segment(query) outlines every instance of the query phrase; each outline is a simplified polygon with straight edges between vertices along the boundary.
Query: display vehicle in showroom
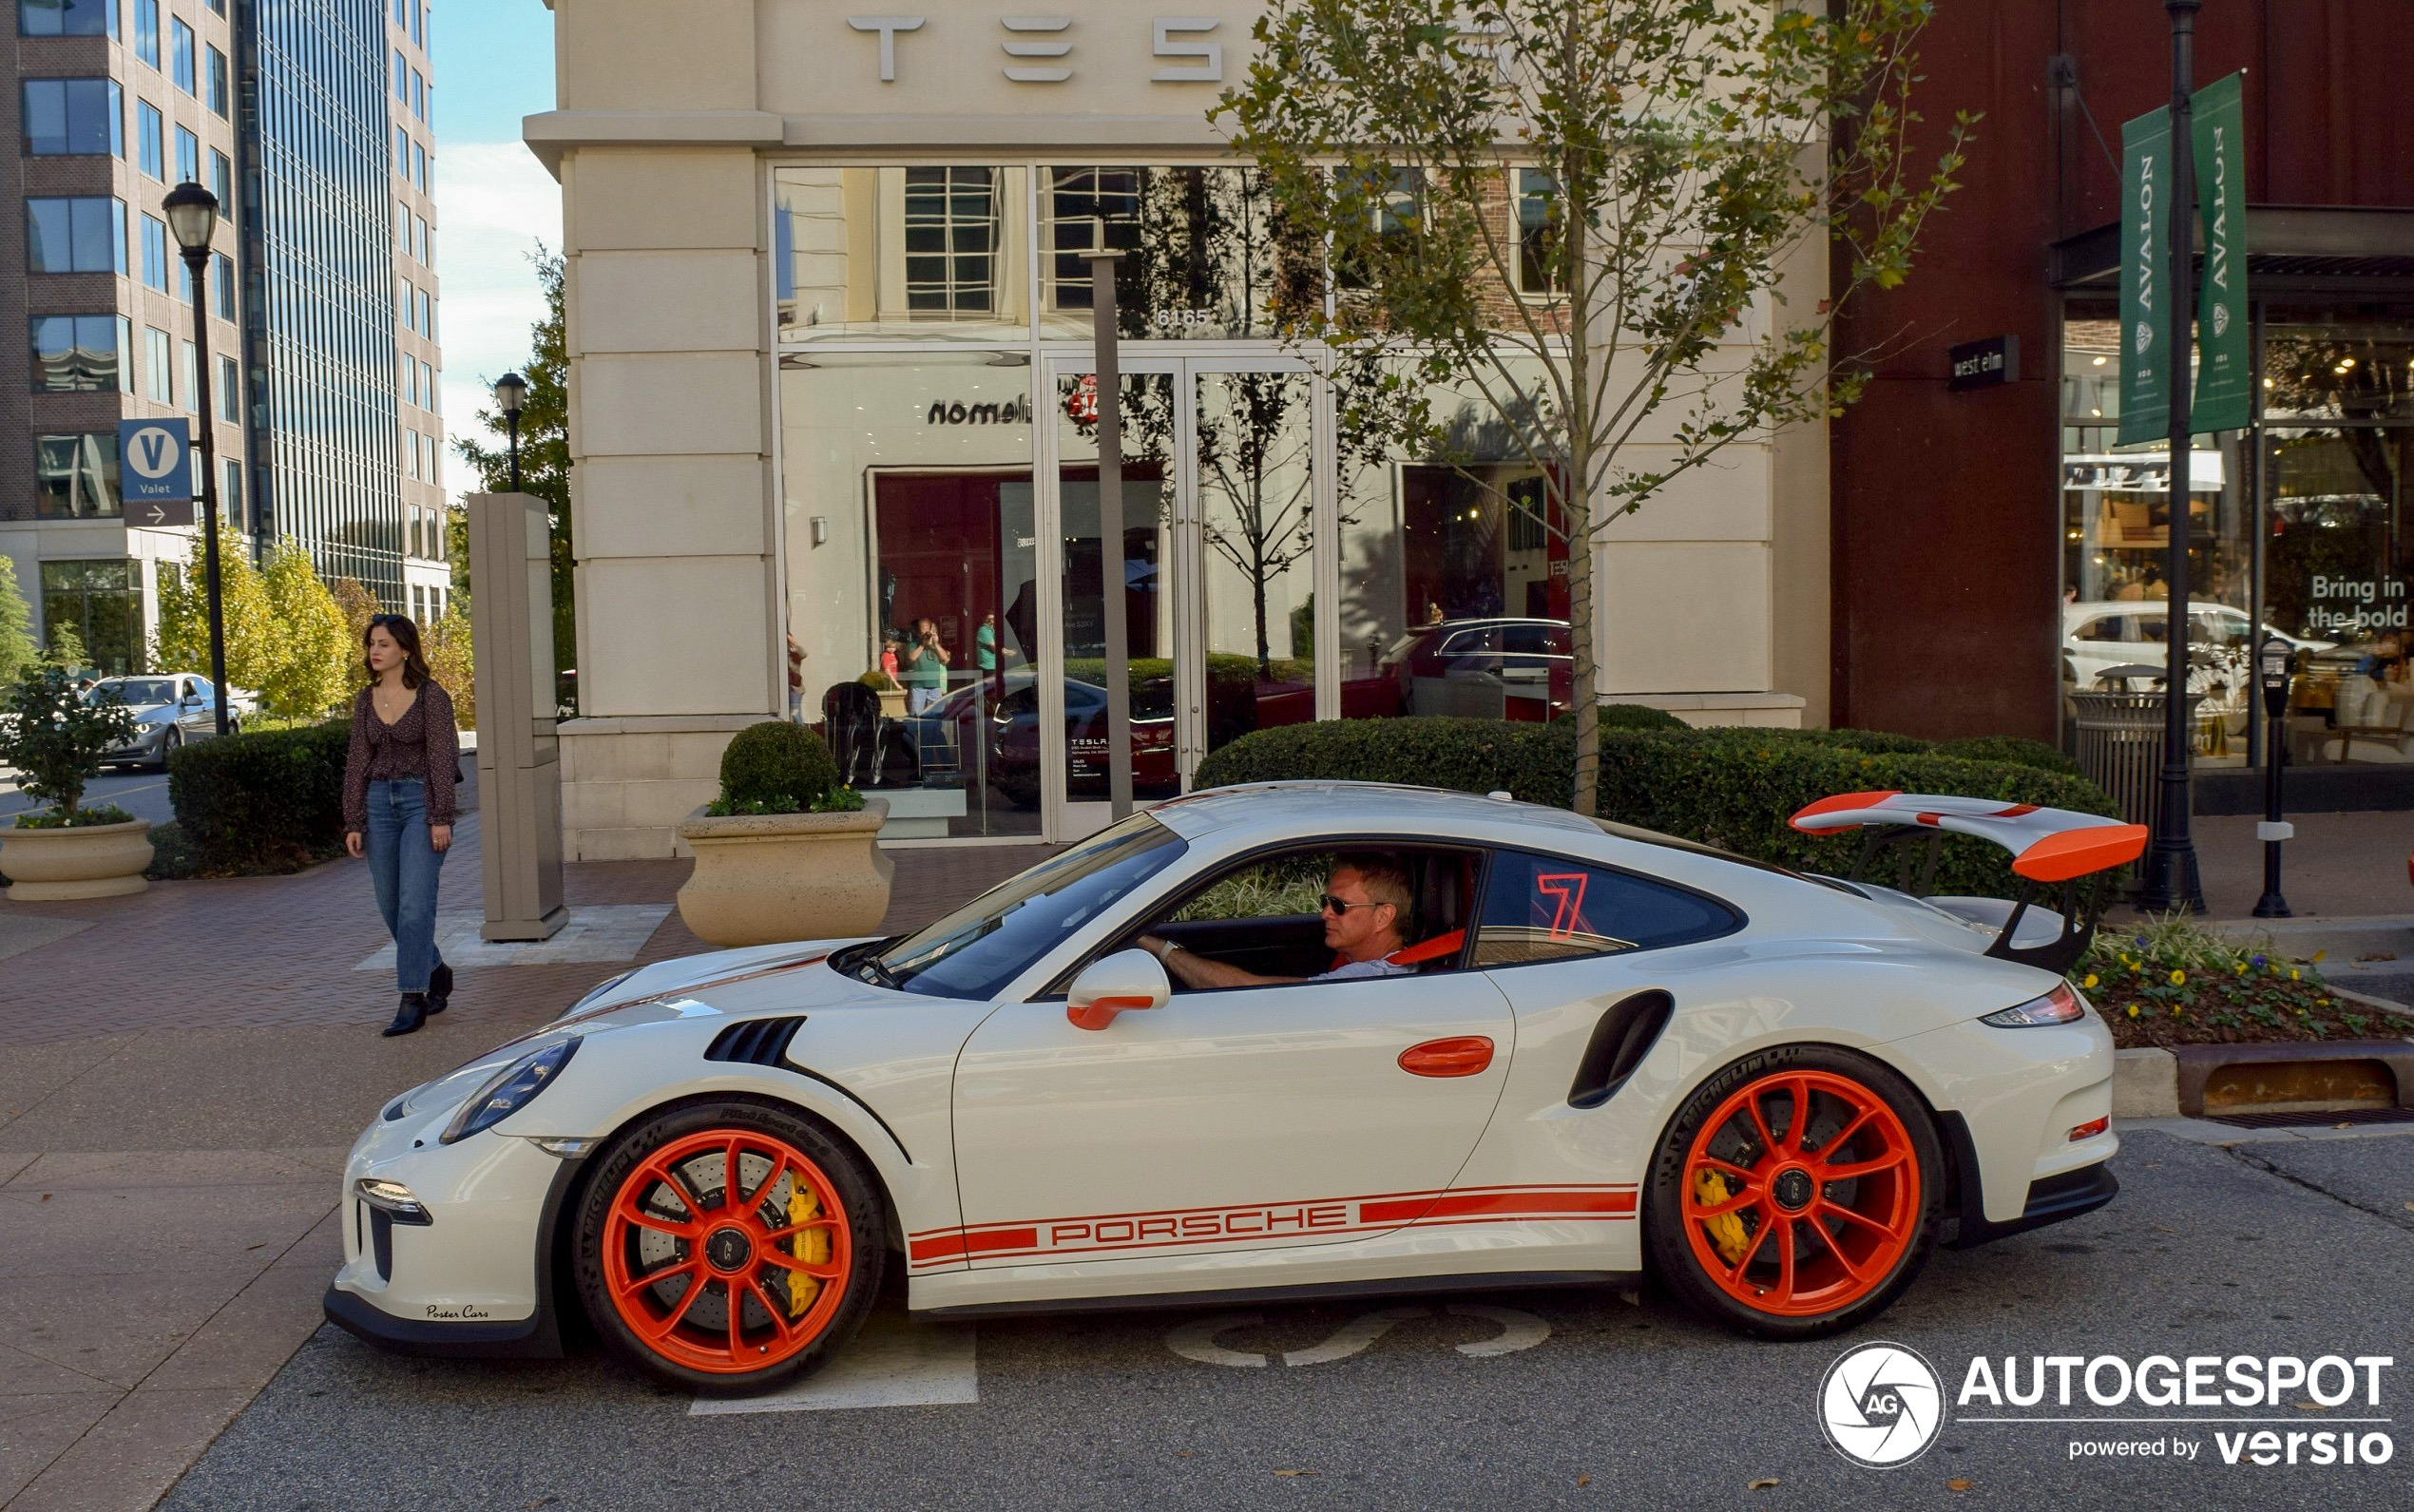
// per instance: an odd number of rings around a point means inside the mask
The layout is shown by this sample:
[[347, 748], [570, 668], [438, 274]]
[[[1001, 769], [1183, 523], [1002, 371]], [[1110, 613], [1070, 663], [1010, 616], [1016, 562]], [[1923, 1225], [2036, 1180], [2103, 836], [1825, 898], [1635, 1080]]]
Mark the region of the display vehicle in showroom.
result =
[[[2026, 888], [2064, 887], [2061, 900], [1923, 899], [1870, 883], [1812, 875], [1510, 798], [1369, 784], [1300, 781], [1202, 792], [1148, 808], [906, 936], [760, 947], [657, 963], [602, 984], [552, 1024], [394, 1100], [352, 1150], [345, 1176], [345, 1261], [326, 1297], [331, 1318], [380, 1345], [437, 1354], [551, 1354], [576, 1313], [627, 1360], [693, 1390], [751, 1393], [795, 1377], [844, 1347], [893, 1267], [915, 1313], [937, 1318], [1538, 1285], [1629, 1285], [1648, 1270], [1708, 1317], [1772, 1339], [1817, 1336], [1868, 1320], [1903, 1293], [1937, 1244], [1967, 1246], [2088, 1211], [2111, 1198], [2113, 1043], [2060, 973], [2088, 934], [2080, 882], [2136, 856], [2145, 832], [2094, 816], [1965, 798], [1849, 794], [1804, 809], [1796, 828], [1891, 838], [1962, 832], [2001, 843]], [[1401, 945], [1374, 976], [1333, 977], [1334, 889], [1382, 869]], [[1191, 991], [1159, 964], [1178, 947], [1274, 981]]]

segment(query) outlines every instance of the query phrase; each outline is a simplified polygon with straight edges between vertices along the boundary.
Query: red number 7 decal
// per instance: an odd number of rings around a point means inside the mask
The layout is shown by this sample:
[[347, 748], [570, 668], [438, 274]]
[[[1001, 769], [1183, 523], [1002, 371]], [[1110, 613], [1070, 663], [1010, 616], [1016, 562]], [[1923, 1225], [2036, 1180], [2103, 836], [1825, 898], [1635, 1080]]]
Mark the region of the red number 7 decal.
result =
[[1549, 931], [1549, 939], [1567, 939], [1580, 932], [1588, 933], [1593, 931], [1581, 911], [1587, 880], [1587, 873], [1536, 874], [1535, 881], [1536, 893], [1555, 899], [1555, 913]]

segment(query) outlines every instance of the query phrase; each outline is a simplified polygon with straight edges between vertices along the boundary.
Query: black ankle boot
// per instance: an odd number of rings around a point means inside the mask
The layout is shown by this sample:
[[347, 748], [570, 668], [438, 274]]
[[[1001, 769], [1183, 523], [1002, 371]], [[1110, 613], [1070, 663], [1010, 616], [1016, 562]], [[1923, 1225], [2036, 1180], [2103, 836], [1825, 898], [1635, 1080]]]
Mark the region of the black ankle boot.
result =
[[426, 995], [427, 1001], [426, 1013], [431, 1016], [444, 1012], [449, 1005], [449, 1000], [454, 986], [454, 975], [449, 965], [439, 964], [431, 974], [430, 985]]
[[394, 1019], [381, 1033], [386, 1037], [395, 1037], [415, 1032], [423, 1026], [429, 1011], [427, 996], [422, 993], [404, 993]]

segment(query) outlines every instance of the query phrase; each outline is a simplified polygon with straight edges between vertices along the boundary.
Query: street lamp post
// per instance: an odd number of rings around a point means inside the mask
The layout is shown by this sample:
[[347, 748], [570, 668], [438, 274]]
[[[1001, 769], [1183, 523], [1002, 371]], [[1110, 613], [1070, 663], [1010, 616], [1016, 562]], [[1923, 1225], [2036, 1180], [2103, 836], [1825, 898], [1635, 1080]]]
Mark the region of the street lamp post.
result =
[[508, 459], [510, 492], [521, 492], [521, 477], [519, 430], [520, 415], [525, 404], [527, 390], [526, 380], [515, 372], [508, 372], [495, 383], [494, 392], [497, 402], [506, 416], [508, 433]]
[[2174, 206], [2169, 215], [2173, 347], [2169, 431], [2165, 727], [2156, 819], [2139, 905], [2145, 910], [2206, 911], [2191, 830], [2192, 792], [2190, 772], [2193, 734], [2189, 693], [2191, 483], [2192, 374], [2185, 356], [2194, 304], [2192, 113], [2194, 27], [2202, 0], [2164, 0], [2172, 32], [2171, 162]]
[[201, 505], [205, 516], [205, 566], [216, 735], [226, 736], [229, 725], [221, 592], [210, 345], [208, 337], [208, 259], [220, 207], [214, 194], [197, 182], [186, 182], [172, 188], [163, 201], [163, 209], [186, 265], [193, 297], [196, 362], [197, 444], [201, 462]]
[[2279, 918], [2290, 916], [2291, 911], [2281, 890], [2281, 843], [2292, 837], [2292, 826], [2283, 819], [2283, 764], [2287, 748], [2286, 723], [2293, 647], [2279, 636], [2267, 632], [2258, 656], [2258, 673], [2269, 722], [2265, 743], [2267, 815], [2257, 827], [2257, 837], [2265, 845], [2265, 878], [2263, 894], [2252, 910], [2254, 917]]

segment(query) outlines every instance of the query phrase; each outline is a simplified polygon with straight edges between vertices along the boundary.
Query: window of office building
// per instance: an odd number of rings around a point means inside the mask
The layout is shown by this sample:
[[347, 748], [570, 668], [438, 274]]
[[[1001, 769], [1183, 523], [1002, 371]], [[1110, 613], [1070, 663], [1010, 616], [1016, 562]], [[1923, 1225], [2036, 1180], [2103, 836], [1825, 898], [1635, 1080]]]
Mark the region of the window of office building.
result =
[[169, 257], [167, 230], [165, 222], [146, 214], [141, 217], [142, 242], [141, 255], [141, 278], [145, 286], [161, 292], [170, 291], [170, 269], [173, 259]]
[[29, 322], [33, 361], [32, 387], [37, 392], [131, 391], [130, 373], [125, 359], [130, 346], [130, 322], [124, 316], [102, 315], [33, 316]]
[[145, 375], [145, 396], [154, 402], [172, 405], [174, 401], [174, 338], [167, 331], [146, 327], [144, 362]]
[[118, 0], [18, 0], [19, 34], [29, 36], [117, 36], [119, 28]]
[[216, 46], [207, 46], [204, 50], [203, 100], [209, 110], [222, 118], [229, 117], [230, 100], [228, 59]]
[[212, 188], [221, 206], [221, 214], [232, 216], [235, 204], [232, 181], [232, 163], [227, 155], [213, 149], [210, 154]]
[[1557, 186], [1550, 174], [1535, 169], [1517, 169], [1518, 193], [1515, 206], [1518, 236], [1518, 291], [1530, 297], [1566, 293], [1563, 239], [1565, 231]]
[[239, 367], [236, 359], [230, 356], [220, 356], [219, 360], [218, 392], [219, 419], [229, 424], [239, 423], [241, 419], [241, 384]]
[[182, 20], [170, 18], [170, 73], [175, 86], [189, 95], [197, 93], [197, 38], [193, 29]]
[[22, 95], [25, 150], [32, 156], [124, 154], [122, 95], [119, 86], [109, 79], [35, 79], [24, 81]]
[[120, 273], [127, 271], [125, 202], [109, 197], [28, 199], [27, 202], [28, 256], [29, 270], [35, 273]]
[[118, 438], [113, 431], [35, 436], [37, 516], [46, 519], [110, 518], [120, 514]]
[[46, 561], [40, 565], [45, 624], [53, 637], [62, 628], [72, 630], [85, 648], [86, 669], [108, 677], [144, 671], [141, 575], [138, 564], [123, 559]]
[[134, 47], [139, 60], [157, 69], [162, 62], [161, 31], [162, 20], [160, 0], [134, 0]]
[[201, 150], [198, 137], [184, 127], [179, 126], [174, 130], [178, 182], [201, 182]]
[[137, 101], [138, 139], [138, 166], [144, 175], [163, 182], [166, 177], [164, 142], [165, 132], [164, 117], [159, 108], [146, 102]]

